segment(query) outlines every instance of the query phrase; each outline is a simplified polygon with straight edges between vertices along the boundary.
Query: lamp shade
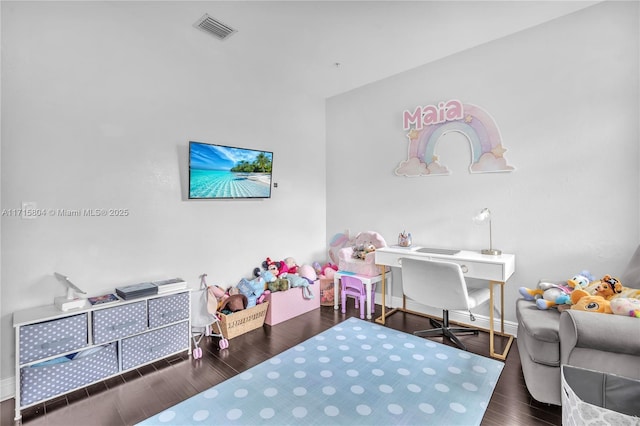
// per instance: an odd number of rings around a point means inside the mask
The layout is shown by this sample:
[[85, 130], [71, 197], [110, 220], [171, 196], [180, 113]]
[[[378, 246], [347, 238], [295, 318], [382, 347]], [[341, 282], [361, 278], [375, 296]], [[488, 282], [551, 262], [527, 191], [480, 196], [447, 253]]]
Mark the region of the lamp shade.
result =
[[489, 209], [488, 208], [484, 208], [478, 212], [472, 219], [476, 224], [480, 224], [486, 221], [491, 219], [491, 213]]

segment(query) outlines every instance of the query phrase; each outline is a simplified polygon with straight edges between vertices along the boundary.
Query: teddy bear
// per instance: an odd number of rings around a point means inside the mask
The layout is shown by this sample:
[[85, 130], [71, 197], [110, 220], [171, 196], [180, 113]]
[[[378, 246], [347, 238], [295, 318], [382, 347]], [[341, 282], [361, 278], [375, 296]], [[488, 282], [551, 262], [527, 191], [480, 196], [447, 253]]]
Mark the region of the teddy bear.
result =
[[594, 290], [595, 294], [609, 300], [614, 297], [618, 294], [622, 292], [623, 287], [618, 279], [609, 275], [605, 275], [598, 283]]
[[367, 254], [372, 252], [376, 250], [376, 247], [372, 244], [368, 242], [368, 243], [359, 244], [353, 248], [352, 258], [361, 260], [365, 260]]
[[524, 287], [519, 288], [520, 294], [527, 300], [535, 301], [538, 308], [542, 310], [546, 310], [559, 305], [571, 304], [571, 300], [569, 296], [574, 290], [586, 287], [594, 278], [589, 271], [583, 270], [578, 274], [574, 275], [571, 279], [567, 280], [565, 284], [553, 283], [542, 281], [539, 283], [536, 289], [531, 289]]
[[586, 291], [581, 289], [575, 289], [570, 296], [572, 302], [571, 309], [584, 311], [611, 314], [613, 313], [611, 308], [610, 301], [599, 295], [592, 295]]
[[640, 318], [640, 299], [632, 298], [615, 298], [610, 301], [611, 310], [614, 314], [633, 317]]

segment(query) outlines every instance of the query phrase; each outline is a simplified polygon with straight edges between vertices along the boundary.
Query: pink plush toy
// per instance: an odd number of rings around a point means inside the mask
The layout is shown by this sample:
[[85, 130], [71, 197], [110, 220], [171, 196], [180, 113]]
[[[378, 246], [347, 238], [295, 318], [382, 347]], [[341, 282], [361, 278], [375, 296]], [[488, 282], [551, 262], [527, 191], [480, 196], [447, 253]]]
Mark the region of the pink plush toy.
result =
[[298, 272], [298, 268], [299, 268], [294, 258], [292, 257], [288, 257], [284, 259], [284, 262], [288, 270], [288, 273], [292, 273], [294, 274]]
[[316, 281], [318, 277], [316, 272], [314, 268], [310, 265], [304, 265], [300, 266], [297, 271], [300, 276], [306, 279], [311, 282], [312, 282]]
[[629, 316], [633, 317], [640, 318], [640, 299], [630, 298], [615, 298], [610, 301], [611, 308], [613, 313], [619, 315]]
[[338, 269], [337, 265], [330, 263], [328, 263], [323, 266], [323, 273], [322, 275], [326, 278], [333, 279], [335, 275], [335, 273]]

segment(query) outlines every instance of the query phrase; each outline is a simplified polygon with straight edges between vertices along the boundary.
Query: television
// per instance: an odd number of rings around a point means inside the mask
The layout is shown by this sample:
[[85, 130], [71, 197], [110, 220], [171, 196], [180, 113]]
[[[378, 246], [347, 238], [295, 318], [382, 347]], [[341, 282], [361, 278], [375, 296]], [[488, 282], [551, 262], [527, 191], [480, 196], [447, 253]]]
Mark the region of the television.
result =
[[191, 141], [189, 141], [189, 199], [258, 199], [271, 197], [273, 154], [272, 152]]

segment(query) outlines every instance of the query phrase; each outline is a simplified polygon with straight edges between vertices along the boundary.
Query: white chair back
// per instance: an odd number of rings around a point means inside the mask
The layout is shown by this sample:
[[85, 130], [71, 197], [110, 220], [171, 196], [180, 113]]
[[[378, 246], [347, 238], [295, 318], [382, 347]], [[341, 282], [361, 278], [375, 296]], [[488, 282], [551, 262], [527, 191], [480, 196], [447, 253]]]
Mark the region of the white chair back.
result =
[[[471, 298], [460, 265], [452, 262], [431, 260], [419, 260], [408, 258], [402, 258], [401, 263], [403, 292], [407, 297], [425, 305], [450, 310], [461, 310], [466, 311], [489, 299], [489, 289], [476, 289]], [[476, 294], [479, 291], [486, 294]]]

